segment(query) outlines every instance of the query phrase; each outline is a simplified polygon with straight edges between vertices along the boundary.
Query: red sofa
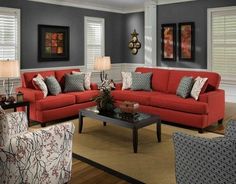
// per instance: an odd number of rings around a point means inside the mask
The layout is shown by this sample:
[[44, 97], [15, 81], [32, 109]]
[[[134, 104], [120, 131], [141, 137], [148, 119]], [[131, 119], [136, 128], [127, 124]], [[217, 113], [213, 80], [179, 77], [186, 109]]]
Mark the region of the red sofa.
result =
[[62, 93], [56, 96], [48, 96], [44, 99], [43, 94], [40, 90], [35, 89], [32, 83], [32, 79], [39, 73], [44, 77], [49, 76], [54, 76], [58, 81], [62, 87], [63, 91], [64, 81], [64, 75], [73, 71], [81, 71], [78, 69], [70, 69], [66, 70], [53, 70], [49, 71], [29, 72], [23, 73], [21, 77], [22, 87], [16, 89], [24, 94], [24, 99], [30, 102], [30, 120], [36, 121], [43, 124], [41, 125], [46, 127], [46, 123], [51, 121], [65, 118], [77, 115], [80, 109], [96, 105], [92, 100], [92, 98], [98, 95], [97, 84], [91, 84], [91, 90], [87, 90], [83, 92], [76, 92]]
[[[195, 71], [169, 70], [165, 69], [140, 67], [135, 70], [142, 73], [151, 72], [153, 73], [151, 83], [152, 91], [141, 91], [121, 90], [121, 84], [116, 86], [117, 88], [112, 94], [114, 98], [118, 103], [125, 100], [138, 102], [140, 105], [140, 111], [158, 115], [160, 115], [161, 119], [168, 122], [180, 124], [198, 128], [201, 133], [204, 128], [218, 121], [221, 123], [224, 117], [225, 107], [225, 97], [224, 90], [218, 89], [220, 82], [221, 78], [219, 74], [213, 72]], [[204, 93], [200, 94], [199, 100], [197, 101], [192, 98], [183, 99], [175, 94], [180, 81], [183, 76], [191, 76], [195, 77], [199, 76], [208, 78], [206, 89]]]

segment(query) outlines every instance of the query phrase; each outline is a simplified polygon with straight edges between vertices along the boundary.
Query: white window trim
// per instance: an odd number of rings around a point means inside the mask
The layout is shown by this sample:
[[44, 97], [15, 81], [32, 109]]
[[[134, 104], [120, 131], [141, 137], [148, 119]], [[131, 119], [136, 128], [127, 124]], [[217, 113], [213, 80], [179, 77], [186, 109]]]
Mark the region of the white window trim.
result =
[[20, 19], [21, 21], [20, 17], [21, 13], [20, 9], [11, 8], [1, 7], [0, 6], [0, 11], [1, 13], [5, 13], [6, 11], [6, 14], [10, 12], [15, 13], [17, 17], [17, 44], [16, 48], [17, 46], [16, 53], [17, 51], [16, 56], [16, 60], [18, 60], [19, 64], [20, 67], [20, 56], [21, 58], [20, 51], [21, 51], [20, 46], [21, 45], [20, 42], [20, 35], [21, 35], [20, 33], [21, 29], [20, 24], [21, 26]]
[[[212, 15], [214, 12], [221, 11], [226, 11], [235, 10], [236, 12], [236, 6], [231, 6], [227, 7], [213, 8], [208, 8], [207, 11], [207, 69], [211, 71], [212, 71]], [[222, 76], [223, 82], [227, 82], [234, 83], [236, 82], [236, 80], [226, 76]]]
[[105, 56], [105, 20], [104, 18], [92, 17], [85, 16], [84, 19], [84, 36], [85, 34], [84, 40], [85, 38], [84, 43], [84, 63], [86, 70], [88, 70], [87, 65], [87, 27], [86, 25], [87, 21], [91, 20], [94, 21], [98, 21], [99, 23], [102, 22], [102, 29], [103, 29], [102, 33], [101, 37], [102, 35], [102, 55]]

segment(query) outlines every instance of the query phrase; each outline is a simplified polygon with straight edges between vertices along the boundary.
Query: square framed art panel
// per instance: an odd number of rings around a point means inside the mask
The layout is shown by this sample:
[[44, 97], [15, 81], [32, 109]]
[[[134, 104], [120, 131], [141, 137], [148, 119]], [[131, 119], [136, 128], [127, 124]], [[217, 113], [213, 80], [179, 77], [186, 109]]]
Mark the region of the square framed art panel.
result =
[[179, 48], [179, 60], [186, 61], [194, 61], [195, 55], [195, 26], [194, 22], [184, 22], [178, 24], [179, 36], [179, 44], [178, 42]]
[[38, 60], [41, 61], [68, 61], [69, 59], [69, 27], [65, 26], [60, 26], [42, 25], [38, 25]]
[[161, 27], [161, 46], [162, 50], [161, 52], [162, 60], [165, 61], [176, 61], [176, 24], [162, 24]]

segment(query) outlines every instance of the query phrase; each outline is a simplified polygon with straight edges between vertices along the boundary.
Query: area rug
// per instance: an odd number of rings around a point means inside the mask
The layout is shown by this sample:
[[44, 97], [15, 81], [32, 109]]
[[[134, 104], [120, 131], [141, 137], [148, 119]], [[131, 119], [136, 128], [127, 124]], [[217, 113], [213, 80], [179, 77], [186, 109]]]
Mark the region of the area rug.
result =
[[133, 153], [132, 142], [132, 130], [109, 124], [109, 122], [104, 128], [102, 122], [86, 118], [84, 120], [83, 133], [78, 135], [78, 120], [73, 121], [76, 126], [73, 143], [73, 153], [81, 156], [124, 174], [136, 179], [144, 183], [155, 184], [175, 184], [175, 169], [174, 164], [175, 162], [172, 138], [172, 133], [177, 131], [193, 135], [201, 136], [210, 138], [220, 136], [219, 134], [209, 133], [200, 134], [196, 131], [189, 130], [166, 125], [162, 125], [162, 143], [157, 142], [156, 134], [154, 125], [149, 126], [139, 130], [139, 137], [138, 152], [137, 154]]

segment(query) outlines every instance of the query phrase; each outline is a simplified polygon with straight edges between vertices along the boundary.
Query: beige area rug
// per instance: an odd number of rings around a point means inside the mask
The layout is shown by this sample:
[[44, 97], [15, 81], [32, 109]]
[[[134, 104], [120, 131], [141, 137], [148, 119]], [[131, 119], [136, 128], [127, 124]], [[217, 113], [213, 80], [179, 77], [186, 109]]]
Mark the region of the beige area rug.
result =
[[109, 123], [104, 127], [102, 123], [98, 121], [87, 118], [84, 118], [83, 134], [78, 134], [78, 120], [73, 121], [76, 126], [73, 142], [73, 153], [77, 154], [88, 159], [98, 163], [124, 174], [134, 178], [145, 183], [152, 184], [175, 184], [174, 150], [172, 140], [172, 133], [177, 131], [189, 134], [206, 137], [210, 138], [220, 136], [219, 134], [209, 133], [200, 134], [196, 131], [174, 127], [175, 126], [162, 125], [162, 142], [158, 143], [156, 138], [155, 125], [150, 126], [139, 130], [139, 136], [138, 153], [134, 155], [132, 144], [132, 131], [129, 129], [109, 124]]

